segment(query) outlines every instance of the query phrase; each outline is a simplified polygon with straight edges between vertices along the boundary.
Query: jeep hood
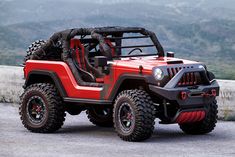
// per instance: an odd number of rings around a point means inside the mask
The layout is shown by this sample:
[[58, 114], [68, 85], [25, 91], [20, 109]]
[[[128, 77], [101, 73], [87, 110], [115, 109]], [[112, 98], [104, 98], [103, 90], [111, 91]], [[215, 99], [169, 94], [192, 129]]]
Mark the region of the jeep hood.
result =
[[159, 57], [161, 58], [154, 56], [145, 56], [143, 57], [133, 57], [123, 58], [114, 61], [116, 66], [118, 67], [129, 68], [137, 68], [138, 70], [139, 66], [141, 66], [146, 70], [152, 70], [153, 67], [160, 66], [168, 65], [179, 64], [196, 64], [200, 62], [194, 62], [196, 61], [185, 60], [176, 58], [166, 57]]

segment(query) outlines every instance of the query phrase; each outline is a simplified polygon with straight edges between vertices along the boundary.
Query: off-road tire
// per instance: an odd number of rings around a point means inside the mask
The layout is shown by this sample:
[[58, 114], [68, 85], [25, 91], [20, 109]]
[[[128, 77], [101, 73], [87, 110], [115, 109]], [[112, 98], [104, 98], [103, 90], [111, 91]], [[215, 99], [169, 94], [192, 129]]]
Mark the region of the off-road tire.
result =
[[218, 107], [217, 102], [215, 99], [212, 103], [206, 106], [206, 110], [207, 110], [205, 118], [202, 121], [193, 123], [189, 123], [181, 124], [179, 125], [181, 129], [182, 130], [187, 134], [191, 134], [195, 135], [202, 134], [206, 134], [210, 132], [215, 128], [217, 121], [217, 115], [218, 111], [217, 109]]
[[92, 107], [86, 111], [87, 116], [89, 120], [89, 121], [95, 125], [102, 127], [113, 127], [113, 116], [112, 118], [113, 114], [112, 116], [113, 111], [112, 108], [108, 108], [109, 110], [109, 111], [106, 116], [101, 115], [97, 114], [97, 110], [101, 109], [101, 110], [104, 108], [100, 108], [99, 106], [97, 107]]
[[47, 42], [44, 40], [37, 40], [31, 44], [26, 51], [26, 55], [24, 59], [24, 63], [25, 62], [28, 60], [29, 60], [36, 50], [38, 50], [41, 46], [45, 44]]
[[[36, 83], [38, 84], [33, 84], [27, 87], [21, 97], [19, 110], [20, 118], [25, 128], [26, 128], [32, 132], [43, 133], [49, 133], [54, 132], [61, 128], [65, 119], [66, 114], [65, 113], [64, 108], [61, 97], [60, 98], [59, 94], [54, 85], [47, 83]], [[36, 124], [30, 120], [30, 119], [27, 113], [27, 104], [29, 100], [29, 99], [34, 96], [40, 96], [45, 103], [46, 109], [46, 113], [45, 118], [42, 123], [38, 124]]]
[[[114, 108], [113, 116], [114, 118], [114, 126], [117, 133], [120, 138], [126, 141], [142, 141], [147, 139], [150, 138], [153, 132], [155, 121], [154, 123], [155, 118], [156, 110], [151, 99], [151, 98], [148, 93], [142, 90], [139, 90], [135, 89], [133, 90], [125, 90], [118, 94], [118, 95], [115, 101]], [[134, 118], [133, 118], [135, 121], [133, 125], [133, 129], [129, 132], [128, 133], [124, 131], [121, 127], [121, 123], [118, 117], [119, 110], [121, 105], [125, 103], [126, 101], [132, 109], [134, 114]]]

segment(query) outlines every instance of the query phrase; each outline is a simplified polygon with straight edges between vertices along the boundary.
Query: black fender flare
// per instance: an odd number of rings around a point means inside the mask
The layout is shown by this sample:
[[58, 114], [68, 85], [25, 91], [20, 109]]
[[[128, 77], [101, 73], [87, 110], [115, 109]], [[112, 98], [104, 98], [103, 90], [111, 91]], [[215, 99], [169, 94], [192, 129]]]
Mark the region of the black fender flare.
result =
[[112, 101], [114, 101], [116, 96], [118, 93], [119, 89], [124, 81], [127, 80], [141, 80], [145, 82], [147, 84], [155, 84], [155, 80], [153, 76], [151, 75], [134, 74], [133, 74], [124, 74], [120, 76], [119, 77], [114, 86], [112, 91], [109, 96], [109, 100]]
[[210, 72], [212, 71], [207, 71], [208, 79], [211, 81], [215, 79], [215, 77], [214, 73]]
[[[25, 81], [25, 85], [24, 83], [23, 88], [25, 88], [33, 83], [39, 83], [41, 78], [49, 77], [53, 82], [55, 85], [61, 96], [62, 97], [66, 97], [67, 95], [67, 94], [61, 81], [57, 74], [55, 72], [43, 70], [32, 70], [34, 71], [30, 71]], [[43, 76], [40, 78], [38, 78], [38, 76]]]

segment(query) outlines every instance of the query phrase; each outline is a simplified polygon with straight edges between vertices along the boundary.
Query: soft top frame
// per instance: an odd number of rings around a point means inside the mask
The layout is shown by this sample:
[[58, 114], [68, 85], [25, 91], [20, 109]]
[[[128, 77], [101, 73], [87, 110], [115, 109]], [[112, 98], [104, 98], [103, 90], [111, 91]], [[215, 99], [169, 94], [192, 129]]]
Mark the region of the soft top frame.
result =
[[[49, 49], [55, 45], [59, 41], [61, 41], [62, 45], [63, 52], [62, 55], [62, 60], [66, 61], [69, 56], [70, 46], [70, 40], [76, 36], [82, 35], [81, 36], [81, 38], [87, 35], [91, 35], [91, 39], [80, 39], [83, 40], [97, 40], [102, 49], [104, 55], [105, 54], [110, 60], [113, 57], [109, 55], [111, 50], [110, 48], [105, 41], [106, 37], [106, 36], [110, 35], [114, 36], [108, 39], [114, 40], [121, 39], [129, 38], [127, 37], [123, 37], [123, 33], [139, 33], [143, 35], [144, 36], [132, 37], [133, 38], [141, 38], [150, 37], [153, 43], [153, 45], [139, 45], [145, 47], [155, 46], [158, 52], [157, 55], [160, 57], [164, 57], [164, 50], [154, 32], [152, 32], [141, 27], [96, 27], [94, 28], [77, 28], [69, 29], [55, 33], [51, 36], [49, 40], [39, 49], [34, 53], [33, 58], [40, 58], [40, 55], [45, 53]], [[138, 46], [134, 46], [126, 47], [116, 46], [116, 48], [129, 48], [136, 47]]]

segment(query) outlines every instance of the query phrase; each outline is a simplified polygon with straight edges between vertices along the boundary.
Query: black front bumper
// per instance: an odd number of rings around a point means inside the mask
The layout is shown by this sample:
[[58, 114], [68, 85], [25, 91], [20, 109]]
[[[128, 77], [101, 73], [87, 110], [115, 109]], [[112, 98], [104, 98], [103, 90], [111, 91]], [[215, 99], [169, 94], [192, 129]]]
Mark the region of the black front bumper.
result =
[[[177, 87], [177, 84], [183, 75], [184, 73], [198, 71], [204, 73], [205, 73], [205, 69], [199, 68], [195, 68], [197, 69], [183, 69], [168, 82], [164, 87], [160, 87], [155, 85], [149, 85], [149, 89], [155, 94], [163, 98], [164, 99], [172, 101], [177, 101], [177, 102], [181, 108], [197, 107], [202, 106], [206, 104], [212, 103], [212, 102], [215, 98], [215, 97], [219, 95], [219, 86], [216, 80], [209, 81], [207, 77], [208, 82], [204, 85], [189, 86], [183, 87]], [[185, 94], [185, 99], [182, 99], [182, 93]]]

